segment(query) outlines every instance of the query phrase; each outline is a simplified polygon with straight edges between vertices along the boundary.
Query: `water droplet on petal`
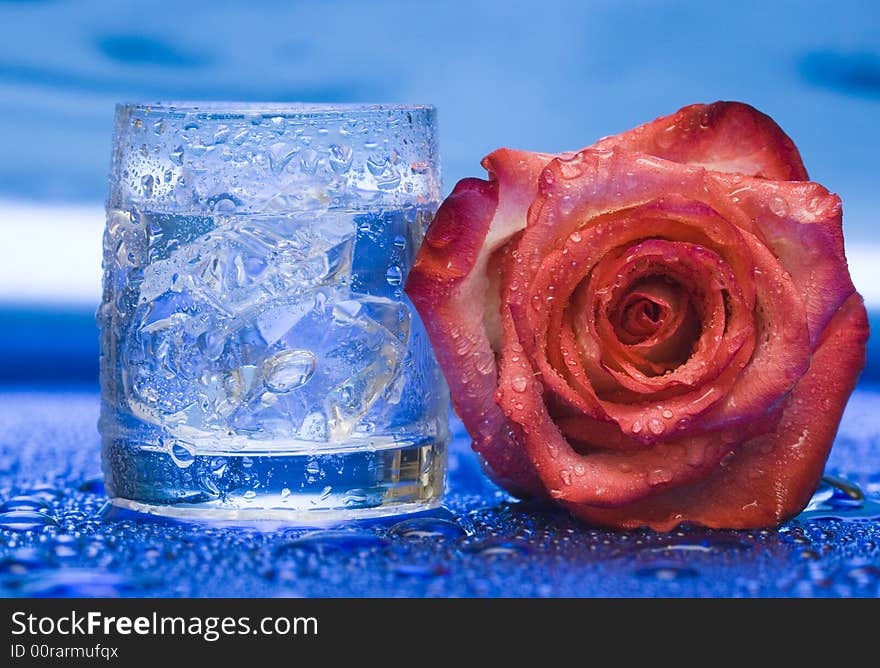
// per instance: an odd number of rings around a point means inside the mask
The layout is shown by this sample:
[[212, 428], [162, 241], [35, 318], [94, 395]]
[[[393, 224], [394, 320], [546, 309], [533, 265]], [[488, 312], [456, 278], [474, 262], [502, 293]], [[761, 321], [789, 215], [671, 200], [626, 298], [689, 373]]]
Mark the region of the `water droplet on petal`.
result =
[[770, 199], [769, 203], [769, 207], [772, 213], [776, 215], [781, 217], [786, 215], [788, 211], [788, 208], [784, 200], [780, 197], [777, 196]]
[[512, 388], [517, 392], [525, 392], [528, 386], [528, 382], [526, 378], [521, 376], [518, 376], [512, 379], [511, 384]]

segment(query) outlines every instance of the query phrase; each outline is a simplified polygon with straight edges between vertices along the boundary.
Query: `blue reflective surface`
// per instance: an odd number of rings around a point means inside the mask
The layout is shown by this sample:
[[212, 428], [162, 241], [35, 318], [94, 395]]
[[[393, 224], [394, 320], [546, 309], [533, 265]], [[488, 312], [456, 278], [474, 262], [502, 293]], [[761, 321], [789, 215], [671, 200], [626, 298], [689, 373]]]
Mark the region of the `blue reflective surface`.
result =
[[880, 391], [866, 386], [856, 391], [848, 408], [827, 471], [856, 484], [867, 496], [860, 501], [853, 487], [821, 488], [810, 513], [775, 530], [735, 532], [685, 528], [666, 534], [643, 531], [616, 533], [587, 527], [557, 509], [516, 501], [494, 487], [481, 472], [460, 428], [451, 450], [449, 490], [444, 508], [423, 514], [348, 526], [305, 529], [269, 524], [240, 527], [182, 524], [105, 509], [96, 429], [98, 395], [92, 392], [7, 392], [0, 394], [0, 592], [4, 596], [475, 596], [880, 596], [880, 421]]

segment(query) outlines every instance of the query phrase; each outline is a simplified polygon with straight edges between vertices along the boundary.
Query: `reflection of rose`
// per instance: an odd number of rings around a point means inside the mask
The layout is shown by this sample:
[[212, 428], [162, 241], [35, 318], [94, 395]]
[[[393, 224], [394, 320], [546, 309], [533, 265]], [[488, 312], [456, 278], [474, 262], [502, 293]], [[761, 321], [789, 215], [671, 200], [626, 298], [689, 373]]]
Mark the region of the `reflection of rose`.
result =
[[668, 529], [683, 521], [733, 528], [772, 526], [800, 511], [817, 485], [846, 401], [863, 366], [868, 329], [865, 309], [850, 280], [844, 255], [839, 198], [808, 178], [794, 144], [770, 118], [739, 102], [691, 106], [576, 153], [555, 156], [500, 149], [483, 160], [491, 180], [463, 179], [439, 209], [408, 280], [407, 291], [422, 315], [453, 394], [455, 407], [495, 479], [515, 493], [556, 499], [585, 520], [609, 526]]

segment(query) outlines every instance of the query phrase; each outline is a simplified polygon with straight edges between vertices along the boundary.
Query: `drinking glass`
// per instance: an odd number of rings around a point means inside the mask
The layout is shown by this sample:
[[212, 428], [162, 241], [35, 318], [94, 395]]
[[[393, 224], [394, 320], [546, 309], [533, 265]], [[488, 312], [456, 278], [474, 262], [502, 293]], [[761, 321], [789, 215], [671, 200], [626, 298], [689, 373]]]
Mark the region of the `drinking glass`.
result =
[[448, 393], [423, 327], [402, 288], [415, 253], [439, 201], [440, 183], [434, 109], [428, 106], [201, 103], [120, 104], [117, 108], [103, 257], [103, 300], [99, 309], [102, 403], [100, 424], [106, 485], [114, 505], [183, 518], [326, 520], [382, 515], [421, 510], [438, 504], [443, 490], [448, 438]]

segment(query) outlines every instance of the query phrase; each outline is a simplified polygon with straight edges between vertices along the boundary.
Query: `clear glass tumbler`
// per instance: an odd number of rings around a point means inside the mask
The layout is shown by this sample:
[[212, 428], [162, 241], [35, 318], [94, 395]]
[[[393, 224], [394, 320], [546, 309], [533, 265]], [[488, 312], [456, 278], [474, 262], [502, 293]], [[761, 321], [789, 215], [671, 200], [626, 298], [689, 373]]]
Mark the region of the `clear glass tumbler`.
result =
[[421, 106], [363, 105], [277, 105], [210, 103], [163, 103], [117, 107], [105, 236], [103, 300], [100, 308], [103, 462], [108, 491], [115, 505], [177, 517], [230, 519], [335, 520], [416, 511], [438, 504], [443, 490], [448, 436], [448, 393], [421, 322], [401, 288], [439, 197], [440, 187], [434, 108]]

